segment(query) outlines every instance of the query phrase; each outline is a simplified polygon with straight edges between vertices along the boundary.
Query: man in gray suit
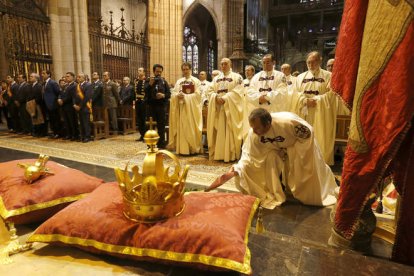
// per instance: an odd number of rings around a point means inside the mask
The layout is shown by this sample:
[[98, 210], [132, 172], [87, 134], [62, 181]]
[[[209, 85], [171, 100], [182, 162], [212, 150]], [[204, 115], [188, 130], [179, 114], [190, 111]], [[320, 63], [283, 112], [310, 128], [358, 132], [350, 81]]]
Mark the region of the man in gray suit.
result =
[[103, 75], [103, 92], [104, 106], [108, 108], [108, 112], [110, 119], [110, 128], [113, 134], [117, 134], [118, 129], [117, 116], [117, 108], [120, 101], [120, 99], [118, 91], [118, 87], [115, 82], [111, 81], [111, 77], [109, 72], [104, 72]]

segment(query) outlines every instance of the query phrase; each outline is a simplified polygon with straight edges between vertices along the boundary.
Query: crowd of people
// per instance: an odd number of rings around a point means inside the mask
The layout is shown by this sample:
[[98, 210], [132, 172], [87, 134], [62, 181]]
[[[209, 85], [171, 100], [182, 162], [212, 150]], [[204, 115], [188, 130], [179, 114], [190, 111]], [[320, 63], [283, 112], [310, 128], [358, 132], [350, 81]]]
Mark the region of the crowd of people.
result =
[[[24, 74], [9, 76], [1, 82], [0, 107], [9, 131], [17, 134], [85, 142], [92, 142], [91, 124], [93, 109], [97, 107], [105, 107], [108, 113], [110, 134], [117, 134], [118, 130], [117, 107], [123, 105], [135, 107], [137, 129], [140, 135], [136, 141], [142, 141], [147, 128], [146, 122], [151, 115], [156, 124], [160, 139], [157, 147], [162, 148], [168, 147], [183, 155], [202, 153], [208, 147], [209, 159], [230, 162], [240, 159], [242, 144], [249, 130], [248, 116], [253, 109], [260, 107], [272, 112], [290, 111], [305, 119], [314, 128], [315, 134], [325, 160], [328, 164], [333, 165], [333, 157], [336, 113], [346, 111], [329, 86], [333, 60], [328, 60], [327, 71], [321, 68], [322, 57], [318, 52], [310, 52], [307, 58], [308, 71], [301, 74], [291, 74], [291, 65], [283, 64], [280, 71], [275, 69], [276, 61], [270, 53], [262, 58], [262, 71], [256, 73], [254, 65], [245, 66], [244, 79], [240, 73], [233, 72], [231, 60], [224, 57], [220, 63], [220, 70], [212, 71], [212, 82], [208, 81], [206, 72], [202, 70], [197, 78], [192, 75], [191, 63], [183, 63], [181, 67], [183, 77], [171, 86], [162, 76], [164, 68], [159, 64], [154, 64], [151, 75], [147, 75], [144, 68], [139, 68], [137, 77], [133, 80], [126, 76], [120, 81], [112, 81], [110, 72], [104, 72], [101, 79], [98, 72], [93, 72], [90, 80], [85, 73], [68, 72], [58, 81], [53, 80], [51, 72], [47, 70], [38, 73], [31, 73], [28, 80]], [[167, 124], [169, 141], [165, 141]]]
[[[330, 90], [331, 71], [333, 67], [333, 59], [329, 60], [327, 66], [328, 70], [321, 69], [322, 57], [318, 52], [310, 52], [307, 57], [307, 71], [295, 76], [291, 75], [291, 65], [283, 64], [280, 71], [275, 69], [276, 61], [271, 54], [265, 55], [262, 60], [262, 71], [255, 73], [255, 69], [251, 64], [245, 67], [245, 78], [232, 70], [231, 59], [223, 58], [220, 63], [221, 71], [213, 71], [213, 82], [208, 82], [204, 71], [200, 72], [198, 79], [191, 75], [191, 64], [185, 63], [181, 66], [183, 78], [179, 79], [171, 93], [169, 125], [169, 148], [174, 149], [177, 153], [185, 155], [199, 153], [203, 151], [202, 143], [207, 143], [209, 158], [213, 160], [220, 160], [227, 162], [238, 160], [241, 154], [241, 147], [250, 128], [248, 116], [255, 108], [263, 108], [270, 113], [279, 112], [292, 112], [304, 119], [312, 126], [324, 159], [327, 164], [333, 165], [334, 144], [336, 128], [336, 115], [341, 114], [346, 114], [347, 110], [334, 92]], [[203, 109], [207, 109], [207, 118], [203, 124]], [[202, 139], [203, 128], [206, 132], [207, 142]]]

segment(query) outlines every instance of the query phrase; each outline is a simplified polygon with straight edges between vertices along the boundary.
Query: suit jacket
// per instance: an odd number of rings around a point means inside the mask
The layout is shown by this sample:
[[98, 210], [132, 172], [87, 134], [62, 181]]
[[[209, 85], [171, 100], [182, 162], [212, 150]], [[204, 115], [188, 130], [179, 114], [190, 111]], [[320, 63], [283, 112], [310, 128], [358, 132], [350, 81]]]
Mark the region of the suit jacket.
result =
[[44, 91], [44, 95], [43, 93], [45, 103], [48, 110], [55, 110], [57, 107], [58, 109], [57, 98], [58, 100], [60, 90], [57, 82], [51, 79], [49, 79], [49, 81], [45, 84]]
[[45, 118], [46, 111], [46, 107], [44, 103], [42, 91], [43, 89], [42, 85], [38, 82], [37, 82], [34, 84], [29, 85], [30, 89], [30, 91], [27, 101], [29, 101], [34, 99], [36, 103], [36, 105], [40, 107], [42, 113], [44, 118]]
[[96, 83], [92, 83], [93, 94], [92, 97], [92, 105], [95, 106], [99, 107], [103, 107], [104, 102], [103, 101], [103, 85], [102, 81], [98, 80]]
[[[89, 108], [87, 105], [91, 100], [92, 99], [93, 91], [91, 83], [87, 82], [85, 82], [79, 86], [81, 91], [78, 91], [78, 84], [76, 87], [76, 91], [74, 99], [74, 104], [75, 104], [81, 107], [79, 112], [88, 113], [90, 112]], [[82, 93], [82, 95], [79, 94]]]
[[31, 89], [30, 84], [26, 83], [28, 82], [24, 82], [20, 84], [19, 85], [19, 86], [17, 94], [17, 99], [20, 104], [23, 105], [26, 103], [30, 93], [31, 93]]
[[73, 109], [73, 99], [75, 95], [76, 91], [77, 84], [76, 82], [72, 82], [72, 83], [67, 85], [64, 90], [60, 93], [59, 98], [62, 99], [63, 103], [62, 108], [63, 110], [67, 110], [72, 111]]
[[42, 85], [38, 82], [37, 82], [33, 84], [29, 84], [30, 90], [29, 94], [27, 98], [27, 101], [33, 100], [33, 99], [35, 100], [37, 105], [43, 105], [43, 104]]
[[132, 85], [125, 86], [123, 86], [121, 87], [120, 98], [122, 102], [123, 105], [132, 105], [134, 100], [135, 100], [135, 95], [134, 90]]
[[118, 87], [114, 81], [110, 80], [106, 83], [103, 83], [103, 90], [104, 106], [108, 108], [117, 108], [120, 99], [118, 91]]

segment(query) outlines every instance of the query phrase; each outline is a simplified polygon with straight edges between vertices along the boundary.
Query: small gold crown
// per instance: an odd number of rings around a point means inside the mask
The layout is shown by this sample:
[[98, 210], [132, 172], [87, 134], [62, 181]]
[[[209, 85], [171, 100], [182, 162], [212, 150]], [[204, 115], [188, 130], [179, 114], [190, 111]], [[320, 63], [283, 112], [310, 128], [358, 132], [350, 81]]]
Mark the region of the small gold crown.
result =
[[[115, 174], [121, 190], [123, 194], [124, 210], [124, 214], [128, 219], [139, 222], [150, 223], [164, 220], [181, 214], [185, 206], [184, 195], [185, 182], [189, 167], [187, 164], [182, 173], [180, 163], [177, 157], [167, 150], [158, 150], [157, 145], [159, 138], [158, 133], [152, 129], [153, 121], [150, 117], [150, 128], [144, 136], [144, 140], [148, 147], [144, 160], [141, 174], [137, 165], [132, 167], [133, 178], [131, 180], [128, 170], [128, 163], [124, 170], [115, 167]], [[174, 164], [174, 171], [170, 176], [170, 166], [164, 167], [164, 156], [170, 157]]]
[[27, 183], [30, 184], [34, 182], [42, 176], [46, 175], [50, 175], [54, 174], [47, 168], [46, 169], [46, 164], [49, 160], [49, 156], [44, 155], [40, 154], [38, 158], [34, 165], [18, 163], [17, 165], [25, 170], [24, 172], [24, 176]]

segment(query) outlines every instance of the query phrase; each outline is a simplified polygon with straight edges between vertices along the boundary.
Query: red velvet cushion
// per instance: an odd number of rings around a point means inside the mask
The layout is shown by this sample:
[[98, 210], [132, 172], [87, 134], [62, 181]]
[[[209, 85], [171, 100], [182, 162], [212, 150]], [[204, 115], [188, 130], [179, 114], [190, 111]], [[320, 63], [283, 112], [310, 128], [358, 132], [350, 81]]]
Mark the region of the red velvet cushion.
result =
[[255, 197], [232, 193], [208, 193], [198, 192], [190, 193], [185, 196], [186, 207], [181, 215], [152, 225], [136, 223], [127, 219], [123, 214], [122, 196], [117, 183], [109, 183], [101, 186], [88, 196], [61, 211], [40, 226], [27, 242], [47, 242], [71, 245], [96, 253], [103, 253], [121, 257], [139, 260], [154, 260], [182, 265], [190, 265], [205, 269], [224, 269], [233, 270], [247, 274], [251, 274], [250, 259], [250, 252], [247, 246], [248, 233], [253, 215], [259, 202]]
[[0, 216], [5, 220], [20, 224], [42, 221], [48, 218], [67, 205], [85, 196], [103, 183], [103, 180], [88, 175], [80, 171], [66, 167], [50, 160], [46, 165], [55, 175], [44, 176], [31, 184], [27, 184], [24, 178], [24, 169], [17, 167], [18, 163], [34, 164], [36, 159], [23, 159], [0, 163]]

